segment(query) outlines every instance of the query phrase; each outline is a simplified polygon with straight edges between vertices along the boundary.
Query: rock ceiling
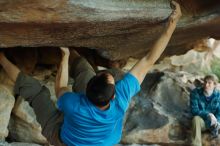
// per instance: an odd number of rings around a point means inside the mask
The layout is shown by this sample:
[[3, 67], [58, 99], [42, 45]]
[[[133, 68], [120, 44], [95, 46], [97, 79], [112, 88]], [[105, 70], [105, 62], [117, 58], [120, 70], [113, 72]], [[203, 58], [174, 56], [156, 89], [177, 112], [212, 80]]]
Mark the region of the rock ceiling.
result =
[[[166, 20], [171, 12], [168, 0], [79, 0], [0, 0], [0, 48], [17, 47], [17, 46], [26, 47], [34, 47], [45, 46], [50, 47], [65, 46], [84, 47], [98, 50], [100, 55], [111, 60], [123, 59], [132, 56], [136, 57], [140, 56], [149, 50], [151, 45], [158, 37], [166, 24]], [[181, 19], [169, 44], [169, 48], [165, 51], [164, 55], [181, 54], [192, 48], [188, 46], [199, 40], [210, 37], [220, 39], [220, 1], [216, 0], [209, 1], [207, 0], [177, 0], [180, 4], [184, 15]]]

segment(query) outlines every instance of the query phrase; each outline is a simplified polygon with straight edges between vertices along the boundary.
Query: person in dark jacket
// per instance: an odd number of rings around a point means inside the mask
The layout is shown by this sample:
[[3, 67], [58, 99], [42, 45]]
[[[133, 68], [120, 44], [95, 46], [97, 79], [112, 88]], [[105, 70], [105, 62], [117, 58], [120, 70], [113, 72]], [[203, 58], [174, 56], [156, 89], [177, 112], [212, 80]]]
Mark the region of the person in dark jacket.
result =
[[209, 129], [211, 132], [212, 137], [214, 138], [218, 136], [218, 131], [220, 127], [219, 125], [220, 119], [220, 91], [216, 89], [216, 85], [218, 81], [217, 77], [213, 75], [207, 75], [206, 77], [205, 75], [203, 87], [200, 87], [196, 88], [191, 92], [190, 97], [190, 101], [191, 111], [194, 117], [193, 116], [192, 127], [192, 145], [195, 146], [200, 146], [202, 145], [201, 136], [201, 132], [207, 129]]

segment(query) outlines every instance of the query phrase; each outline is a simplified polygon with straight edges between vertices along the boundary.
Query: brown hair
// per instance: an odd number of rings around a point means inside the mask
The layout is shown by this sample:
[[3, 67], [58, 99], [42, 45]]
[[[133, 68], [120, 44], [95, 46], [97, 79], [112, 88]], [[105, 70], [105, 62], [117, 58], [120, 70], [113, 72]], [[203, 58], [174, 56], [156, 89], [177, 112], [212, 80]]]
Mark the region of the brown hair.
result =
[[212, 74], [208, 75], [207, 74], [204, 78], [204, 81], [211, 80], [216, 84], [218, 83], [218, 77], [217, 79], [216, 75]]

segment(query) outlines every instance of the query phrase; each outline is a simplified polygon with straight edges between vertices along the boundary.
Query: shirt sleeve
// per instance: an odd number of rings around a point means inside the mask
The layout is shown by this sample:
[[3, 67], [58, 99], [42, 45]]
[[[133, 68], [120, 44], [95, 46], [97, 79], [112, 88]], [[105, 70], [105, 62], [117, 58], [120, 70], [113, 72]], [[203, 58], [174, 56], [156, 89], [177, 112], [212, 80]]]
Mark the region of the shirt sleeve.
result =
[[190, 94], [190, 101], [191, 111], [194, 116], [198, 115], [198, 116], [202, 117], [206, 122], [209, 112], [205, 110], [199, 108], [199, 102], [201, 102], [199, 99], [200, 97], [198, 93], [197, 89], [194, 89]]
[[132, 97], [137, 94], [140, 90], [140, 85], [136, 77], [134, 76], [130, 73], [126, 73], [122, 80], [119, 80], [116, 84], [116, 101], [117, 99], [119, 106], [123, 109], [121, 110], [126, 111], [128, 107]]
[[78, 97], [73, 93], [71, 92], [67, 92], [65, 93], [59, 98], [57, 102], [57, 106], [59, 110], [65, 113], [68, 113], [74, 110], [75, 105], [77, 102]]

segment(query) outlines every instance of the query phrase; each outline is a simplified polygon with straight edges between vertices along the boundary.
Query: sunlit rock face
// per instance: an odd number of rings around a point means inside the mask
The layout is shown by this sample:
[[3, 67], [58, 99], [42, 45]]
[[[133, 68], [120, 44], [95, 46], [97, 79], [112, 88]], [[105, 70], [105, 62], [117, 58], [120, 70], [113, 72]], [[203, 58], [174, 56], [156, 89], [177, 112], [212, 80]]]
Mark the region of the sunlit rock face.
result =
[[[83, 0], [80, 1], [76, 0], [19, 0], [15, 1], [11, 0], [0, 0], [0, 48], [20, 46], [28, 47], [47, 46], [65, 46], [86, 47], [98, 50], [102, 56], [112, 60], [122, 59], [131, 56], [139, 57], [149, 50], [151, 45], [159, 36], [165, 27], [167, 18], [171, 12], [168, 0], [153, 0], [149, 1], [143, 0]], [[183, 16], [180, 21], [169, 45], [169, 49], [166, 50], [164, 55], [181, 54], [190, 49], [190, 44], [196, 41], [207, 37], [220, 38], [220, 31], [219, 27], [220, 21], [220, 3], [218, 0], [208, 1], [202, 1], [198, 0], [192, 1], [179, 1], [183, 12]]]

